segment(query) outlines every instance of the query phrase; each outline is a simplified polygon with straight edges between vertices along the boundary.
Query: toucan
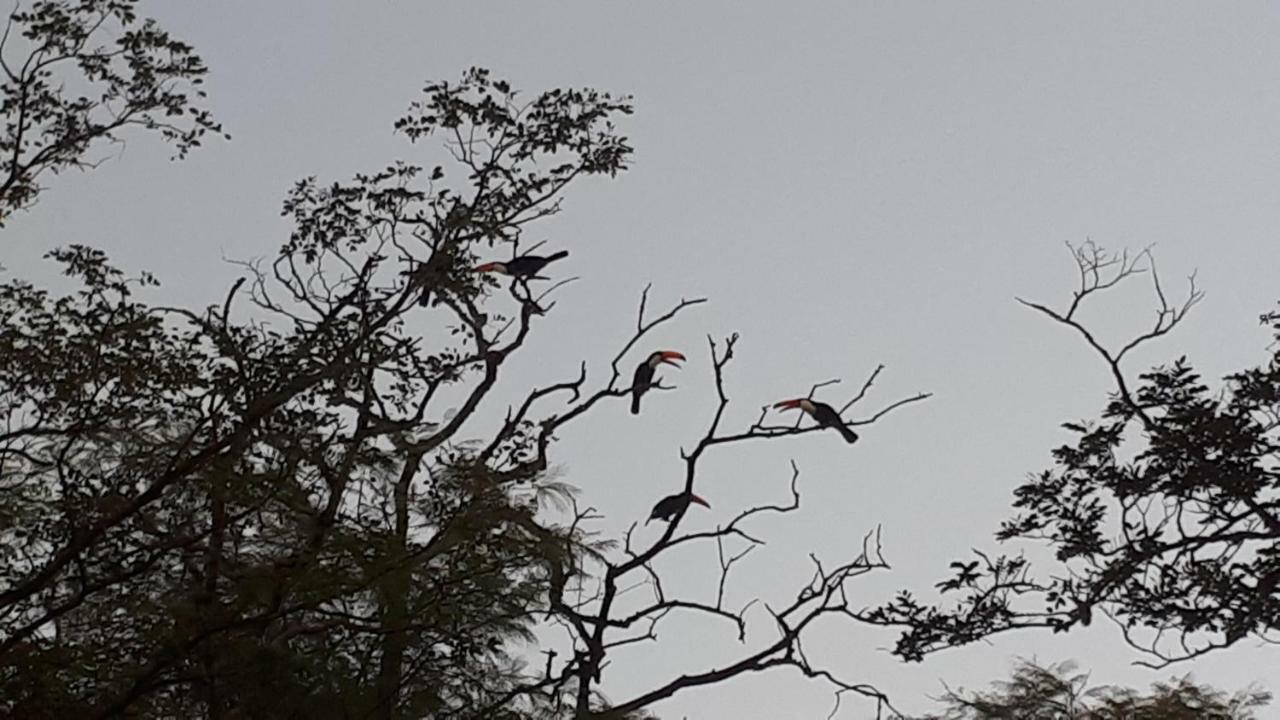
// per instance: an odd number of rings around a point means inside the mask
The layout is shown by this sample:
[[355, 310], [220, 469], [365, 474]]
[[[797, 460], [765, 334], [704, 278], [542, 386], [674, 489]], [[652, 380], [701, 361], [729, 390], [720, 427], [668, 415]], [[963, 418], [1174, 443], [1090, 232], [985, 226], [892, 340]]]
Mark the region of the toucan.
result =
[[680, 367], [674, 360], [686, 360], [685, 356], [678, 352], [667, 350], [660, 350], [650, 354], [645, 361], [637, 367], [633, 377], [631, 414], [639, 414], [641, 398], [652, 386], [656, 369], [660, 364], [665, 363]]
[[445, 279], [449, 260], [443, 251], [436, 250], [426, 262], [418, 264], [411, 274], [410, 283], [421, 291], [417, 301], [419, 305], [424, 307], [430, 304], [432, 290]]
[[799, 409], [810, 415], [816, 421], [819, 426], [836, 429], [849, 444], [857, 441], [859, 436], [851, 429], [845, 425], [838, 412], [828, 404], [804, 398], [799, 398], [777, 402], [773, 407], [781, 410]]
[[671, 495], [663, 498], [653, 508], [650, 516], [646, 523], [655, 519], [671, 522], [685, 511], [691, 502], [699, 504], [709, 508], [710, 504], [702, 498], [690, 492]]
[[552, 262], [568, 256], [568, 252], [563, 250], [547, 256], [525, 255], [503, 262], [488, 262], [474, 268], [479, 272], [494, 272], [511, 276], [524, 280], [539, 278], [538, 273], [547, 265]]

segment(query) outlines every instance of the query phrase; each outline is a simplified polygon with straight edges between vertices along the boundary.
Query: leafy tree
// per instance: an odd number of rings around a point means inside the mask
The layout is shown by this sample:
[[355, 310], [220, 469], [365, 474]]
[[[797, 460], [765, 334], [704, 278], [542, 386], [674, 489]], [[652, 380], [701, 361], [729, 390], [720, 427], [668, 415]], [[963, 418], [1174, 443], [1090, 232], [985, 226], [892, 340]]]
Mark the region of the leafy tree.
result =
[[[454, 83], [432, 83], [395, 127], [412, 142], [440, 137], [453, 162], [429, 168], [398, 162], [345, 183], [297, 182], [283, 204], [295, 228], [273, 261], [241, 264], [244, 274], [219, 303], [200, 310], [149, 305], [136, 298], [150, 275], [129, 276], [94, 249], [75, 245], [49, 254], [81, 287], [61, 298], [17, 279], [0, 286], [0, 699], [0, 712], [26, 717], [393, 718], [641, 718], [655, 701], [757, 670], [788, 666], [886, 706], [881, 692], [809, 663], [802, 636], [821, 617], [865, 621], [845, 596], [848, 582], [886, 567], [874, 531], [854, 557], [815, 565], [811, 581], [787, 596], [731, 608], [725, 597], [730, 572], [760, 541], [750, 526], [758, 516], [796, 511], [798, 469], [791, 465], [790, 502], [744, 509], [724, 527], [684, 532], [682, 511], [648, 544], [628, 532], [617, 542], [595, 535], [595, 513], [550, 471], [558, 431], [592, 413], [624, 407], [633, 387], [624, 366], [649, 352], [642, 344], [651, 330], [703, 301], [691, 298], [653, 317], [644, 292], [636, 324], [596, 385], [588, 385], [588, 362], [572, 377], [514, 399], [495, 432], [477, 430], [502, 370], [554, 311], [557, 283], [537, 293], [525, 278], [497, 284], [475, 265], [496, 252], [527, 253], [525, 231], [559, 210], [565, 189], [583, 178], [623, 172], [633, 150], [613, 122], [633, 111], [629, 100], [592, 90], [551, 90], [526, 98], [481, 68]], [[636, 643], [657, 641], [656, 627], [673, 613], [698, 613], [730, 627], [745, 647], [739, 660], [723, 668], [686, 672], [632, 698], [612, 701], [599, 691], [603, 676]], [[738, 337], [721, 342], [708, 338], [710, 378], [719, 394], [705, 435], [685, 454], [684, 492], [693, 492], [701, 457], [742, 442], [779, 441], [823, 428], [775, 420], [766, 408], [747, 428], [725, 429], [726, 369]], [[716, 544], [721, 578], [714, 599], [684, 596], [661, 581], [659, 560], [694, 543]], [[865, 425], [927, 394], [894, 401], [847, 424]], [[559, 629], [566, 634], [537, 661], [529, 642]], [[865, 399], [880, 367], [840, 412]], [[773, 636], [747, 645], [748, 628], [761, 627]]]
[[[1063, 574], [1048, 580], [1036, 580], [1024, 557], [1007, 556], [952, 563], [958, 572], [939, 587], [962, 598], [952, 609], [934, 608], [906, 593], [877, 613], [877, 619], [909, 626], [896, 651], [908, 659], [1015, 627], [1047, 626], [1059, 631], [1088, 624], [1099, 611], [1116, 620], [1129, 643], [1150, 655], [1149, 665], [1161, 666], [1235, 644], [1246, 637], [1272, 638], [1280, 628], [1280, 435], [1280, 313], [1262, 315], [1277, 337], [1263, 363], [1228, 375], [1218, 389], [1210, 388], [1184, 356], [1131, 379], [1120, 365], [1130, 351], [1173, 330], [1201, 297], [1192, 275], [1189, 292], [1180, 304], [1169, 303], [1148, 251], [1136, 257], [1109, 254], [1090, 244], [1074, 250], [1080, 281], [1070, 304], [1061, 311], [1032, 301], [1023, 303], [1080, 335], [1102, 359], [1116, 386], [1099, 419], [1065, 424], [1078, 439], [1052, 452], [1056, 466], [1033, 477], [1015, 491], [1016, 516], [1002, 524], [997, 538], [1045, 543], [1065, 565]], [[1087, 300], [1140, 274], [1150, 275], [1158, 304], [1154, 325], [1119, 347], [1104, 345], [1081, 319], [1078, 312]]]
[[1075, 663], [1067, 662], [1046, 666], [1023, 660], [1016, 665], [1009, 680], [992, 683], [991, 691], [966, 693], [962, 690], [948, 689], [943, 701], [947, 708], [941, 715], [929, 716], [935, 720], [1217, 720], [1249, 720], [1255, 717], [1254, 710], [1269, 705], [1271, 698], [1269, 693], [1255, 689], [1242, 690], [1232, 694], [1192, 682], [1188, 675], [1165, 683], [1153, 683], [1148, 693], [1115, 686], [1089, 687], [1090, 674], [1077, 672]]
[[138, 19], [136, 0], [41, 0], [24, 7], [21, 2], [10, 13], [0, 41], [0, 111], [4, 125], [0, 132], [0, 226], [15, 212], [30, 206], [41, 191], [39, 176], [96, 166], [92, 151], [104, 143], [120, 142], [131, 127], [157, 134], [175, 146], [179, 158], [200, 144], [207, 132], [221, 133], [221, 126], [198, 104], [205, 94], [199, 88], [208, 69], [191, 47], [172, 37], [152, 19]]

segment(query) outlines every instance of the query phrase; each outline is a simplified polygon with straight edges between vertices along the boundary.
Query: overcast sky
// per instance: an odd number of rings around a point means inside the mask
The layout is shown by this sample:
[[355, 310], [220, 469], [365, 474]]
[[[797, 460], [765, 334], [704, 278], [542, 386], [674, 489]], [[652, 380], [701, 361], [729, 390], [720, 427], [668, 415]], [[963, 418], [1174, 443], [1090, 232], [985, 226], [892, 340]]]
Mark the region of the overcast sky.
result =
[[[153, 138], [136, 138], [98, 171], [51, 178], [38, 206], [6, 228], [0, 258], [13, 275], [49, 279], [38, 255], [57, 245], [80, 241], [104, 248], [125, 268], [152, 270], [165, 282], [156, 298], [202, 306], [219, 300], [237, 272], [221, 258], [270, 256], [288, 234], [278, 203], [293, 181], [312, 174], [329, 181], [423, 154], [391, 133], [391, 124], [429, 79], [454, 79], [470, 65], [487, 66], [527, 91], [582, 85], [634, 95], [638, 112], [624, 124], [637, 150], [633, 169], [615, 181], [588, 180], [569, 194], [564, 213], [532, 234], [572, 253], [562, 270], [579, 276], [491, 399], [497, 411], [531, 384], [570, 378], [583, 357], [601, 372], [630, 331], [640, 290], [652, 280], [657, 306], [700, 294], [712, 300], [658, 332], [650, 345], [686, 351], [679, 392], [651, 396], [638, 420], [619, 403], [567, 431], [555, 454], [585, 499], [609, 517], [602, 529], [623, 528], [682, 482], [678, 448], [701, 436], [714, 403], [704, 335], [741, 332], [738, 359], [729, 367], [730, 423], [748, 424], [764, 403], [803, 393], [816, 381], [844, 377], [824, 398], [843, 403], [879, 362], [887, 366], [862, 412], [921, 390], [937, 395], [866, 428], [854, 448], [827, 433], [711, 454], [697, 486], [714, 508], [695, 508], [685, 524], [711, 526], [753, 503], [785, 499], [791, 458], [801, 469], [802, 510], [758, 528], [771, 542], [745, 562], [730, 597], [783, 601], [807, 575], [806, 553], [839, 560], [879, 523], [893, 572], [850, 588], [871, 605], [903, 586], [925, 592], [968, 547], [995, 548], [992, 534], [1024, 474], [1046, 468], [1050, 449], [1071, 437], [1058, 424], [1096, 414], [1109, 388], [1106, 370], [1075, 336], [1015, 303], [1015, 295], [1061, 304], [1075, 281], [1065, 241], [1138, 249], [1153, 243], [1170, 285], [1195, 268], [1208, 295], [1177, 333], [1131, 358], [1132, 372], [1185, 353], [1211, 378], [1260, 361], [1268, 339], [1256, 320], [1277, 299], [1280, 262], [1280, 6], [1274, 3], [902, 2], [498, 3], [170, 0], [147, 9], [207, 59], [212, 108], [233, 135], [176, 164]], [[924, 712], [943, 682], [972, 687], [1005, 675], [1015, 655], [1078, 660], [1100, 681], [1143, 685], [1168, 676], [1129, 666], [1136, 657], [1105, 622], [1069, 636], [1017, 633], [903, 666], [886, 652], [894, 634], [830, 622], [811, 642], [813, 656], [847, 679], [874, 683], [909, 711]], [[653, 709], [665, 718], [822, 718], [831, 707], [829, 689], [784, 670], [684, 694]], [[685, 672], [706, 669], [741, 652], [728, 625], [676, 620], [655, 649], [621, 653], [606, 673], [606, 690], [619, 700]], [[1278, 651], [1246, 644], [1189, 666], [1199, 680], [1233, 688], [1274, 679]], [[1148, 288], [1136, 285], [1090, 309], [1086, 318], [1117, 340], [1153, 320]], [[667, 568], [673, 585], [707, 598], [716, 566], [712, 548], [684, 554]], [[761, 612], [749, 638], [766, 639], [773, 630]], [[865, 717], [866, 706], [850, 706], [839, 717]]]

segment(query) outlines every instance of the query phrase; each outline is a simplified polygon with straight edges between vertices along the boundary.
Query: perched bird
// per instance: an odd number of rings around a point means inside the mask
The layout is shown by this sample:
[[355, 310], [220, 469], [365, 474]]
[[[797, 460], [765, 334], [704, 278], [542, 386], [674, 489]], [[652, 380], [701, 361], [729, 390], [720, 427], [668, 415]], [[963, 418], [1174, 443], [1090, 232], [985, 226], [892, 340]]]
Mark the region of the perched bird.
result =
[[691, 493], [682, 493], [664, 497], [654, 507], [649, 518], [645, 524], [655, 519], [671, 522], [677, 517], [684, 513], [691, 502], [699, 504], [709, 508], [709, 503], [702, 498]]
[[653, 385], [655, 372], [660, 364], [665, 363], [680, 367], [674, 360], [686, 360], [685, 356], [678, 352], [667, 350], [660, 350], [650, 354], [645, 361], [637, 367], [633, 376], [631, 414], [639, 414], [641, 398]]
[[489, 262], [478, 266], [474, 269], [479, 272], [493, 272], [511, 276], [523, 280], [527, 280], [536, 278], [543, 279], [538, 274], [545, 266], [552, 262], [568, 256], [568, 251], [560, 251], [548, 256], [524, 255], [505, 262]]
[[421, 291], [417, 301], [419, 305], [424, 307], [430, 304], [432, 294], [432, 290], [444, 283], [447, 278], [447, 272], [450, 259], [445, 251], [435, 251], [426, 262], [419, 263], [410, 275], [410, 283], [417, 289]]
[[849, 444], [857, 441], [859, 436], [851, 429], [845, 425], [838, 412], [828, 404], [804, 398], [799, 398], [776, 403], [773, 407], [781, 410], [799, 409], [811, 416], [821, 427], [833, 428], [839, 432]]

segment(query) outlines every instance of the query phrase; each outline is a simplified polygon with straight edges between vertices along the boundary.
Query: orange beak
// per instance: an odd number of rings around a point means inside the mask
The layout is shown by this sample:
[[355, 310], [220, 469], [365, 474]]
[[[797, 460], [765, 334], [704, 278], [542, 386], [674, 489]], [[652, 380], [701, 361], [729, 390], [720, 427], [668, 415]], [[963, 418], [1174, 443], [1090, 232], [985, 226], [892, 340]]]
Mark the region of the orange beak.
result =
[[679, 367], [675, 361], [678, 360], [682, 361], [687, 360], [685, 356], [679, 352], [675, 351], [660, 351], [661, 358], [660, 363], [666, 363], [674, 366]]
[[802, 400], [800, 399], [792, 399], [779, 402], [774, 404], [773, 408], [783, 410], [800, 409]]
[[710, 504], [704, 499], [696, 495], [691, 495], [690, 498], [691, 502], [699, 504], [705, 507], [710, 508]]

